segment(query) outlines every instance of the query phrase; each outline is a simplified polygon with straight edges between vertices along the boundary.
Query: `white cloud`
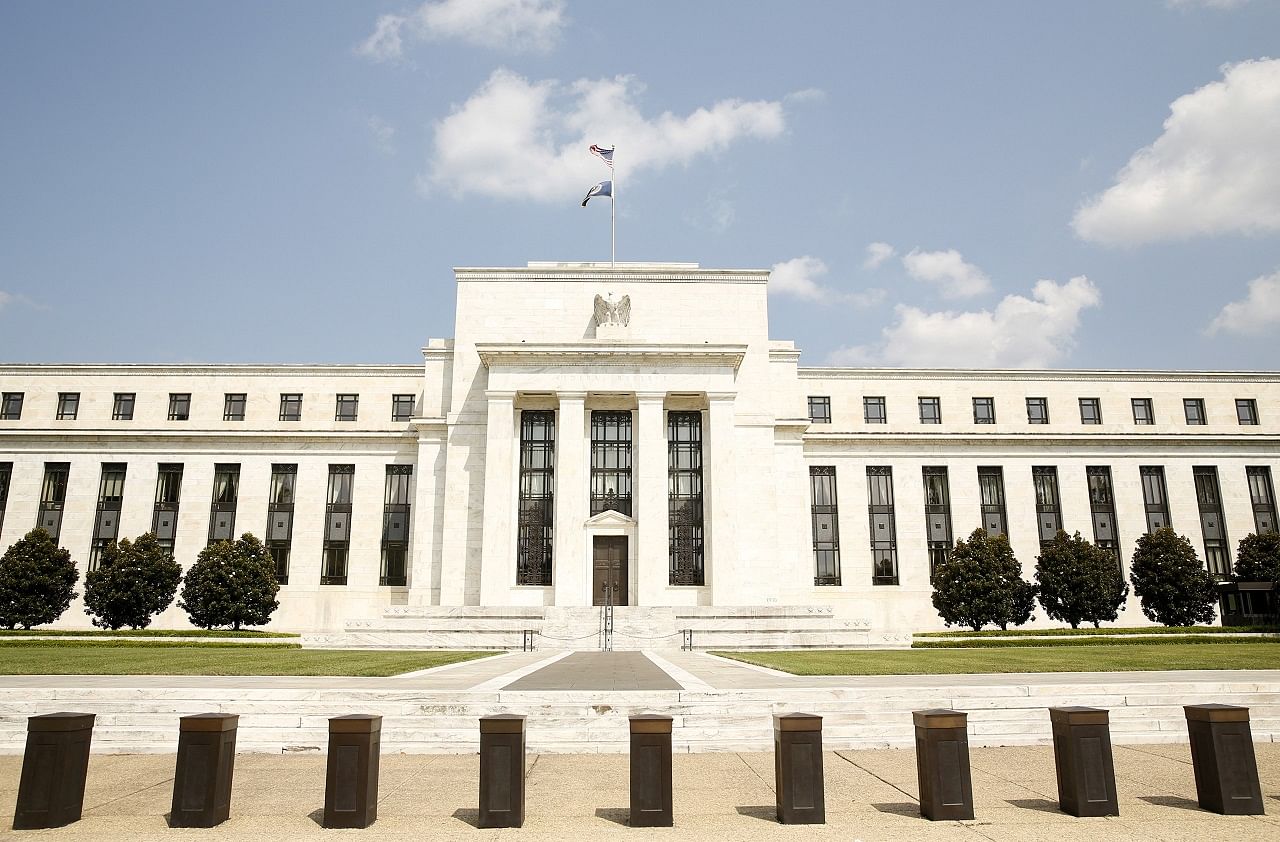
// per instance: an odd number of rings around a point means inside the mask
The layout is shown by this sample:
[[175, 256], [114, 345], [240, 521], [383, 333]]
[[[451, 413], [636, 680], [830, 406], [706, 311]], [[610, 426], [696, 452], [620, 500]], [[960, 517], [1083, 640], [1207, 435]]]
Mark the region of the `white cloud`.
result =
[[1110, 244], [1132, 244], [1233, 232], [1254, 233], [1280, 231], [1280, 59], [1262, 59], [1223, 66], [1224, 77], [1174, 101], [1162, 135], [1153, 143], [1135, 153], [1118, 175], [1115, 184], [1083, 205], [1072, 219], [1076, 234], [1087, 240]]
[[1249, 282], [1247, 298], [1227, 304], [1207, 327], [1206, 333], [1214, 335], [1221, 331], [1245, 335], [1257, 335], [1280, 328], [1280, 270], [1270, 275], [1257, 278]]
[[875, 269], [896, 254], [896, 249], [890, 244], [883, 242], [872, 242], [866, 248], [867, 256], [863, 263], [864, 268], [870, 270]]
[[826, 100], [827, 96], [826, 92], [822, 89], [818, 88], [807, 88], [786, 94], [783, 99], [789, 103], [821, 102]]
[[1166, 0], [1166, 6], [1170, 8], [1186, 9], [1203, 7], [1204, 8], [1220, 9], [1224, 10], [1241, 7], [1250, 1], [1248, 0]]
[[379, 151], [385, 154], [391, 154], [395, 152], [395, 128], [377, 115], [368, 117], [367, 125], [372, 136], [375, 147]]
[[607, 171], [586, 150], [591, 143], [619, 144], [616, 158], [622, 189], [641, 172], [688, 164], [699, 156], [716, 153], [745, 138], [775, 138], [786, 129], [781, 102], [725, 99], [681, 117], [668, 112], [651, 117], [642, 115], [635, 101], [643, 87], [629, 76], [595, 80], [581, 79], [566, 85], [553, 80], [531, 81], [501, 67], [464, 103], [434, 126], [434, 148], [423, 186], [445, 189], [458, 196], [474, 193], [503, 198], [555, 202], [581, 198], [592, 184], [607, 177]]
[[415, 10], [401, 14], [385, 14], [377, 19], [373, 33], [356, 47], [357, 53], [377, 62], [402, 58], [406, 38], [418, 41], [456, 40], [481, 47], [518, 52], [545, 52], [554, 47], [566, 22], [564, 0], [439, 0], [424, 3]]
[[4, 291], [0, 291], [0, 310], [3, 310], [8, 303], [13, 299], [12, 295]]
[[874, 288], [853, 292], [837, 290], [823, 284], [819, 279], [828, 274], [828, 267], [821, 259], [807, 255], [778, 263], [772, 267], [768, 290], [769, 294], [790, 295], [804, 300], [829, 303], [843, 303], [860, 308], [873, 306], [883, 301], [886, 294], [884, 289]]
[[1008, 295], [992, 310], [961, 312], [928, 312], [902, 304], [896, 308], [897, 321], [883, 330], [881, 344], [838, 348], [827, 357], [830, 365], [874, 365], [1001, 368], [1043, 368], [1066, 358], [1073, 348], [1082, 310], [1098, 306], [1101, 299], [1097, 288], [1083, 275], [1062, 284], [1043, 279], [1034, 286], [1031, 299], [1018, 295]]
[[949, 299], [971, 297], [988, 292], [991, 288], [990, 278], [978, 267], [965, 261], [960, 253], [953, 249], [944, 251], [924, 252], [914, 249], [902, 258], [902, 264], [912, 278], [937, 285], [942, 296]]

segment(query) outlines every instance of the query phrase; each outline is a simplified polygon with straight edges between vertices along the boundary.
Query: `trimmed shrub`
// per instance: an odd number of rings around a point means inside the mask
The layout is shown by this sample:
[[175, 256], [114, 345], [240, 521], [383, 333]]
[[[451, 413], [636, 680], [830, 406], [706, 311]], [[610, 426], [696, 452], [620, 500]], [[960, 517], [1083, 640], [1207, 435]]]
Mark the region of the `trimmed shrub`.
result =
[[98, 567], [85, 576], [85, 613], [90, 615], [95, 626], [113, 630], [128, 626], [134, 629], [146, 629], [154, 616], [167, 608], [173, 602], [183, 572], [168, 550], [163, 547], [153, 533], [146, 533], [131, 543], [128, 539], [109, 545], [102, 553]]
[[267, 624], [278, 605], [276, 598], [279, 588], [275, 577], [274, 564], [268, 551], [256, 537], [246, 532], [238, 541], [220, 541], [209, 546], [199, 554], [197, 562], [187, 571], [178, 605], [187, 612], [193, 625], [207, 629], [229, 626], [237, 630], [244, 626], [259, 626]]
[[1239, 542], [1236, 563], [1234, 567], [1234, 580], [1239, 581], [1280, 583], [1280, 533], [1270, 531], [1260, 534], [1249, 534]]
[[1212, 575], [1207, 571], [1189, 541], [1168, 526], [1139, 537], [1132, 560], [1130, 578], [1135, 594], [1139, 597], [1143, 613], [1151, 620], [1167, 626], [1187, 626], [1214, 621], [1216, 592]]
[[1010, 625], [1020, 625], [1029, 620], [1035, 605], [1036, 587], [1022, 579], [1021, 565], [1017, 560], [1006, 537], [1002, 535], [992, 537], [984, 529], [977, 529], [968, 539], [957, 542], [948, 560], [938, 565], [933, 578], [934, 592], [931, 601], [948, 627], [954, 624], [968, 627], [976, 631], [990, 623], [1005, 629]]
[[42, 528], [36, 528], [7, 549], [0, 559], [0, 626], [11, 629], [20, 626], [25, 629], [53, 622], [63, 614], [77, 594], [73, 589], [80, 575], [68, 551], [59, 547], [50, 534]]
[[1115, 621], [1130, 589], [1122, 574], [1118, 561], [1111, 553], [1082, 538], [1078, 530], [1072, 537], [1060, 529], [1053, 542], [1043, 547], [1037, 561], [1035, 576], [1038, 587], [1040, 604], [1051, 619], [1066, 622], [1075, 629], [1083, 622], [1092, 623], [1096, 629], [1102, 621]]

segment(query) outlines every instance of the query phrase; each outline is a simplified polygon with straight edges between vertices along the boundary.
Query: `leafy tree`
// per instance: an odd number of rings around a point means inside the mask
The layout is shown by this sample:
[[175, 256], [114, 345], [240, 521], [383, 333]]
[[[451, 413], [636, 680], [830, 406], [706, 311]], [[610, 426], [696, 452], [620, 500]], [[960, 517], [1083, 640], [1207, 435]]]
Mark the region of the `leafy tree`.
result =
[[244, 626], [264, 626], [278, 605], [276, 595], [279, 589], [272, 559], [263, 544], [251, 534], [244, 533], [238, 541], [220, 541], [209, 546], [199, 554], [197, 562], [187, 571], [178, 605], [186, 611], [195, 626], [206, 629], [229, 626], [237, 630]]
[[1039, 601], [1049, 618], [1069, 623], [1072, 628], [1077, 628], [1081, 622], [1091, 622], [1096, 629], [1102, 621], [1114, 621], [1129, 592], [1129, 586], [1125, 581], [1115, 556], [1081, 537], [1078, 531], [1072, 537], [1060, 529], [1053, 542], [1043, 547], [1037, 562], [1035, 576], [1039, 590]]
[[63, 614], [77, 594], [74, 589], [79, 573], [67, 550], [58, 547], [52, 536], [42, 528], [36, 528], [7, 549], [0, 559], [0, 626], [11, 629], [19, 625], [26, 629], [53, 622]]
[[1270, 531], [1260, 534], [1249, 534], [1239, 542], [1234, 573], [1235, 581], [1266, 582], [1280, 583], [1280, 533]]
[[172, 603], [181, 579], [181, 569], [172, 556], [159, 542], [154, 533], [146, 533], [131, 543], [128, 539], [109, 545], [102, 553], [98, 568], [85, 574], [85, 613], [90, 615], [95, 626], [115, 630], [127, 625], [135, 629], [147, 628], [155, 614], [159, 614]]
[[1139, 537], [1132, 560], [1130, 577], [1134, 591], [1140, 600], [1143, 613], [1151, 620], [1169, 626], [1184, 626], [1212, 622], [1215, 615], [1216, 592], [1213, 578], [1203, 565], [1190, 542], [1168, 526]]
[[978, 529], [966, 540], [958, 540], [949, 559], [938, 566], [933, 578], [934, 590], [932, 601], [940, 616], [948, 626], [955, 624], [969, 627], [976, 631], [991, 622], [1006, 630], [1010, 624], [1021, 625], [1029, 619], [1034, 608], [1036, 587], [1022, 579], [1021, 568], [1005, 535], [991, 536], [983, 529]]

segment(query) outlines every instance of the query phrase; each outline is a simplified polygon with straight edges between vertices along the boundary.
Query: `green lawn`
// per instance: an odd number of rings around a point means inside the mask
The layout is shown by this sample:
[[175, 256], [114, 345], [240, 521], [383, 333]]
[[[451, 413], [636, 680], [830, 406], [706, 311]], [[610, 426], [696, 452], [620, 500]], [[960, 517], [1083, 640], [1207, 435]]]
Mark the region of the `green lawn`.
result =
[[1215, 645], [1195, 643], [1172, 642], [1157, 646], [1107, 645], [1081, 647], [1033, 647], [966, 649], [856, 651], [842, 650], [744, 652], [717, 652], [713, 654], [801, 675], [879, 675], [1106, 671], [1192, 669], [1280, 669], [1280, 643], [1242, 643]]
[[161, 640], [136, 643], [117, 641], [97, 643], [85, 641], [13, 641], [0, 641], [0, 674], [19, 675], [79, 674], [90, 675], [256, 675], [387, 676], [484, 657], [496, 652], [420, 651], [368, 651], [303, 649], [294, 643], [261, 644], [169, 643]]
[[179, 630], [166, 629], [116, 630], [99, 629], [93, 630], [84, 630], [48, 629], [37, 627], [29, 630], [17, 629], [0, 629], [0, 638], [7, 636], [26, 637], [30, 636], [53, 637], [140, 637], [155, 638], [178, 637], [207, 638], [297, 638], [301, 636], [295, 633], [267, 632], [251, 630], [237, 630], [223, 629], [207, 630], [201, 629]]
[[984, 629], [977, 632], [970, 630], [958, 630], [914, 633], [914, 638], [999, 637], [1040, 637], [1118, 635], [1212, 635], [1219, 634], [1236, 635], [1250, 633], [1280, 633], [1280, 626], [1239, 626], [1233, 627], [1211, 626], [1171, 627], [1159, 626], [1137, 627], [1104, 627], [1096, 629], [1091, 626], [1076, 629], [1066, 628], [1024, 629]]

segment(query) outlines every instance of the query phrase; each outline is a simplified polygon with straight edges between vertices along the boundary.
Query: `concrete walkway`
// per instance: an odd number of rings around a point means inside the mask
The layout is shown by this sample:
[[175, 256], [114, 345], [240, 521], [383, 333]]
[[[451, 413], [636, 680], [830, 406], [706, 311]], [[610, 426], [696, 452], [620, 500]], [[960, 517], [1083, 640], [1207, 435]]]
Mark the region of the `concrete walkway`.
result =
[[682, 690], [682, 685], [642, 652], [628, 651], [624, 652], [577, 652], [505, 685], [502, 689], [518, 691], [550, 691], [563, 690], [619, 691]]
[[476, 831], [478, 760], [476, 756], [386, 755], [381, 760], [379, 819], [366, 831], [322, 831], [318, 824], [324, 799], [325, 757], [240, 754], [236, 761], [231, 820], [211, 830], [170, 830], [165, 819], [172, 795], [174, 756], [92, 756], [82, 821], [56, 830], [10, 832], [21, 758], [0, 756], [0, 837], [69, 840], [129, 839], [133, 842], [193, 838], [250, 842], [334, 838], [393, 840], [564, 839], [796, 840], [800, 839], [988, 841], [1197, 840], [1239, 842], [1280, 839], [1280, 744], [1256, 745], [1267, 817], [1223, 817], [1198, 810], [1187, 745], [1115, 747], [1119, 818], [1076, 819], [1058, 812], [1051, 747], [981, 748], [971, 750], [976, 821], [931, 823], [919, 817], [914, 753], [908, 750], [837, 751], [824, 754], [827, 825], [782, 827], [776, 823], [772, 753], [679, 754], [673, 760], [675, 829], [628, 828], [628, 757], [624, 755], [530, 755], [527, 761], [527, 819], [523, 829]]

